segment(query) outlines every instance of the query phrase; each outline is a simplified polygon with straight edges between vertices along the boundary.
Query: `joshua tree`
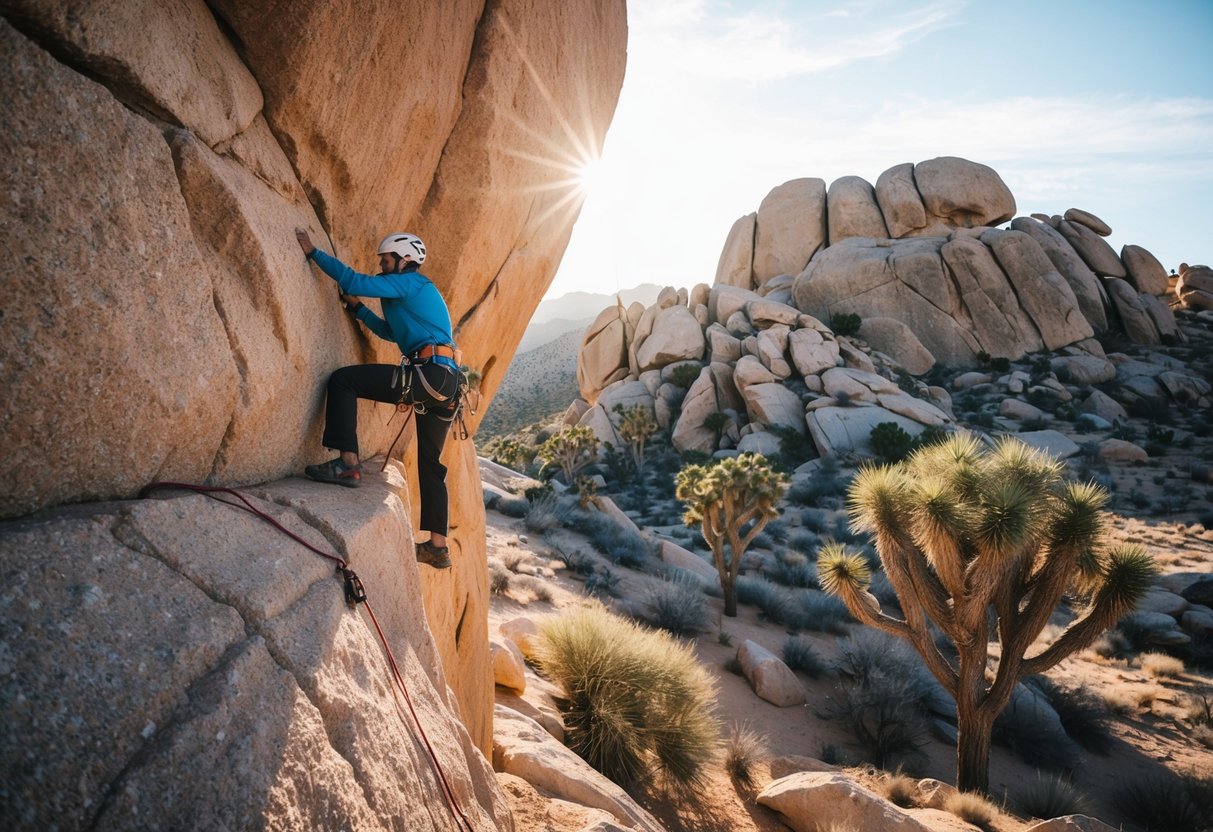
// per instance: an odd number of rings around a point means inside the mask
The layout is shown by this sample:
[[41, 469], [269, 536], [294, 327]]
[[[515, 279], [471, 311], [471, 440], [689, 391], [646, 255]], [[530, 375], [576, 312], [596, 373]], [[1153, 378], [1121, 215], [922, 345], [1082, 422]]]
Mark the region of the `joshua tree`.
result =
[[[904, 619], [887, 615], [867, 589], [870, 574], [865, 560], [835, 544], [823, 548], [817, 563], [823, 589], [840, 597], [857, 620], [908, 640], [924, 658], [926, 666], [956, 700], [958, 724], [958, 788], [987, 791], [991, 729], [1020, 677], [1044, 672], [1083, 647], [1130, 609], [1148, 586], [1155, 569], [1152, 559], [1141, 546], [1106, 546], [1105, 491], [1096, 485], [1064, 482], [1058, 462], [1015, 439], [1005, 439], [988, 452], [970, 435], [958, 434], [942, 443], [917, 450], [905, 463], [863, 469], [848, 490], [853, 529], [872, 532], [883, 567], [904, 611]], [[1051, 644], [1036, 643], [1052, 612], [1068, 591], [1081, 606], [1078, 616]], [[951, 663], [936, 646], [932, 624], [953, 642], [958, 659]], [[994, 668], [988, 655], [990, 640], [996, 640]]]
[[642, 405], [636, 405], [625, 408], [621, 405], [616, 405], [614, 409], [620, 416], [618, 431], [619, 435], [628, 446], [637, 475], [643, 481], [644, 448], [647, 441], [657, 429], [658, 425], [649, 410]]
[[688, 525], [700, 524], [703, 536], [711, 548], [724, 596], [724, 615], [736, 617], [736, 600], [735, 583], [742, 559], [748, 547], [769, 521], [778, 515], [775, 505], [787, 486], [786, 476], [771, 467], [761, 454], [742, 454], [737, 457], [724, 459], [712, 465], [690, 465], [678, 473], [676, 483], [676, 497], [688, 504], [683, 520]]
[[599, 440], [588, 426], [579, 425], [564, 428], [561, 432], [550, 437], [539, 450], [539, 456], [547, 465], [555, 464], [559, 466], [566, 484], [575, 485], [577, 473], [596, 458]]

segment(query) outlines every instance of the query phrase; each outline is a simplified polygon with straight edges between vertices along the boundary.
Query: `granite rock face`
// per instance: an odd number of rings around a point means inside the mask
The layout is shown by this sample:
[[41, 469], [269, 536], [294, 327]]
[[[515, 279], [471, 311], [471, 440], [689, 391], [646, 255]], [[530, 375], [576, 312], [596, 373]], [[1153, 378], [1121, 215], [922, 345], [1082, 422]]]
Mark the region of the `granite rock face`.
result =
[[[0, 786], [0, 813], [21, 828], [271, 828], [460, 829], [441, 795], [438, 776], [401, 699], [365, 607], [350, 608], [331, 564], [257, 519], [206, 497], [167, 491], [160, 499], [94, 504], [5, 525], [0, 531], [0, 557], [5, 579], [0, 647], [10, 669], [4, 680], [6, 776]], [[465, 728], [423, 606], [427, 585], [414, 560], [400, 557], [412, 539], [401, 474], [393, 467], [363, 484], [368, 500], [350, 501], [342, 490], [294, 479], [258, 487], [249, 502], [310, 544], [345, 557], [364, 583], [423, 728], [461, 809], [478, 828], [513, 829], [507, 804], [471, 734]]]
[[[482, 373], [482, 413], [502, 377], [529, 317], [556, 271], [581, 203], [569, 188], [547, 187], [567, 178], [560, 165], [600, 147], [622, 84], [626, 42], [625, 3], [457, 2], [398, 6], [303, 0], [280, 10], [232, 0], [93, 4], [13, 0], [0, 18], [0, 93], [10, 124], [0, 141], [5, 199], [0, 220], [16, 269], [8, 283], [0, 347], [8, 393], [0, 410], [0, 447], [13, 473], [0, 490], [0, 518], [14, 518], [64, 503], [130, 497], [154, 479], [238, 486], [276, 480], [328, 455], [320, 446], [324, 383], [331, 370], [348, 364], [398, 361], [397, 350], [349, 320], [335, 301], [332, 281], [306, 264], [292, 236], [296, 226], [358, 270], [374, 271], [374, 245], [388, 231], [406, 228], [427, 240], [426, 270], [447, 299], [466, 364]], [[385, 581], [381, 606], [424, 598], [425, 610], [409, 638], [427, 638], [453, 691], [448, 732], [467, 731], [471, 748], [490, 749], [493, 685], [488, 663], [483, 505], [473, 445], [451, 440], [446, 449], [454, 569], [422, 576], [420, 588]], [[364, 456], [386, 451], [400, 424], [364, 402], [358, 423]], [[267, 681], [282, 675], [263, 660], [266, 647], [238, 640], [221, 648], [231, 665]], [[386, 555], [411, 566], [415, 515]], [[411, 432], [404, 437], [406, 505], [417, 508]], [[290, 684], [265, 682], [272, 701], [293, 701]], [[399, 49], [403, 18], [424, 49]], [[368, 499], [365, 490], [340, 494], [353, 506]], [[89, 568], [63, 553], [73, 571]], [[331, 826], [319, 816], [302, 825]]]
[[[282, 477], [321, 457], [319, 414], [324, 378], [336, 367], [365, 360], [394, 361], [394, 348], [351, 323], [334, 301], [333, 284], [301, 259], [291, 232], [297, 225], [356, 269], [373, 270], [373, 247], [385, 232], [404, 226], [424, 237], [431, 253], [425, 269], [447, 297], [466, 362], [483, 373], [482, 391], [491, 398], [529, 316], [555, 272], [577, 213], [576, 195], [542, 187], [566, 176], [539, 156], [573, 157], [601, 144], [623, 79], [627, 17], [623, 2], [409, 4], [409, 35], [432, 48], [399, 50], [400, 9], [306, 0], [274, 14], [257, 4], [187, 0], [172, 7], [141, 0], [119, 6], [17, 0], [4, 11], [0, 86], [11, 124], [0, 143], [7, 165], [0, 223], [23, 266], [8, 296], [2, 343], [10, 389], [2, 415], [5, 455], [22, 474], [0, 491], [0, 516], [10, 517], [59, 503], [128, 495], [153, 478], [238, 484]], [[395, 432], [380, 420], [366, 420], [362, 444], [372, 452], [385, 450]]]

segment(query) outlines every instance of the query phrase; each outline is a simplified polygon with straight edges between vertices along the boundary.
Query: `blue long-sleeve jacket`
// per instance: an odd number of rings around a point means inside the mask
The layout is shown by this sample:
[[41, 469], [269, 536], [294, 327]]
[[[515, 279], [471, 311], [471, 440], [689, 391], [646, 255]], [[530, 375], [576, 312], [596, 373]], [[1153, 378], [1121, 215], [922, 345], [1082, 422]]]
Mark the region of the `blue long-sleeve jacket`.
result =
[[[335, 280], [345, 294], [380, 298], [384, 315], [382, 319], [364, 305], [358, 311], [356, 317], [380, 338], [395, 342], [405, 356], [411, 355], [428, 344], [454, 345], [449, 310], [437, 287], [411, 263], [407, 272], [375, 276], [358, 273], [334, 257], [316, 248], [311, 257], [322, 271]], [[453, 367], [454, 361], [440, 357], [435, 360]]]

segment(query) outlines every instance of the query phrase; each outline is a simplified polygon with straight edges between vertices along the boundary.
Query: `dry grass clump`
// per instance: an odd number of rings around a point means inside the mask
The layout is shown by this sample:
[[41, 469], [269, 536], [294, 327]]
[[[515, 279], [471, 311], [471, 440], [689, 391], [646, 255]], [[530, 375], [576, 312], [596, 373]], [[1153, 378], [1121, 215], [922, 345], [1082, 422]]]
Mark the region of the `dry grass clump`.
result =
[[552, 603], [554, 596], [551, 587], [542, 579], [527, 575], [516, 575], [513, 582], [515, 587], [529, 594], [527, 602], [534, 601], [545, 603]]
[[1146, 832], [1205, 832], [1213, 818], [1213, 780], [1192, 775], [1182, 775], [1166, 772], [1150, 776], [1126, 778], [1119, 783], [1113, 794], [1118, 809], [1129, 819]]
[[891, 802], [902, 808], [911, 808], [916, 805], [918, 786], [918, 780], [898, 770], [887, 774], [882, 778], [879, 784], [880, 793]]
[[1183, 674], [1185, 670], [1183, 660], [1164, 653], [1154, 652], [1142, 653], [1139, 659], [1140, 667], [1146, 674], [1154, 678], [1174, 678]]
[[965, 821], [983, 829], [988, 829], [999, 813], [998, 807], [985, 797], [975, 792], [956, 792], [947, 798], [943, 806], [944, 810], [953, 814]]
[[719, 745], [720, 725], [714, 714], [716, 695], [712, 678], [700, 665], [692, 649], [660, 631], [649, 631], [595, 606], [568, 612], [543, 623], [536, 657], [542, 669], [563, 691], [562, 709], [566, 728], [566, 743], [596, 769], [624, 787], [657, 775], [669, 786], [698, 788], [705, 782], [705, 768]]
[[1079, 791], [1062, 776], [1037, 772], [1035, 779], [1021, 788], [1015, 800], [1016, 806], [1024, 816], [1045, 820], [1072, 814], [1091, 815], [1094, 806], [1087, 796]]
[[1160, 698], [1166, 694], [1166, 690], [1158, 685], [1122, 687], [1110, 689], [1103, 694], [1105, 703], [1113, 712], [1123, 716], [1130, 715], [1143, 708], [1148, 709]]
[[489, 559], [488, 566], [491, 593], [495, 595], [502, 595], [509, 591], [513, 575], [514, 574], [497, 559]]
[[768, 754], [767, 737], [744, 724], [734, 724], [725, 749], [725, 768], [735, 786], [740, 789], [751, 790], [755, 787], [754, 773], [758, 765]]

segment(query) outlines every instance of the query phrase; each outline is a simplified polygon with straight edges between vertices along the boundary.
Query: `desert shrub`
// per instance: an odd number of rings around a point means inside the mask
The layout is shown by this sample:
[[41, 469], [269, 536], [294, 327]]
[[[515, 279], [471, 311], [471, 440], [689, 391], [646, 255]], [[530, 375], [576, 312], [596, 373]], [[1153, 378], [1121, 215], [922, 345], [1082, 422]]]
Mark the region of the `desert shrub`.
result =
[[797, 594], [793, 622], [797, 629], [841, 635], [847, 632], [847, 624], [854, 620], [843, 602], [837, 598], [816, 590], [809, 589]]
[[607, 568], [595, 571], [586, 578], [585, 585], [585, 591], [593, 596], [608, 596], [613, 597], [617, 595], [620, 577]]
[[677, 365], [670, 369], [668, 380], [674, 385], [685, 389], [689, 389], [693, 383], [697, 380], [702, 371], [702, 367], [696, 363], [690, 362], [684, 362]]
[[577, 531], [586, 535], [595, 548], [614, 562], [627, 568], [640, 569], [647, 565], [650, 555], [650, 547], [647, 541], [633, 529], [627, 528], [606, 515], [593, 511], [579, 511], [571, 514], [567, 524]]
[[517, 573], [520, 569], [529, 559], [529, 555], [525, 552], [517, 550], [508, 550], [501, 556], [501, 562], [509, 571]]
[[873, 452], [882, 460], [889, 463], [898, 462], [906, 458], [913, 448], [913, 438], [907, 432], [894, 422], [882, 422], [872, 428], [869, 441]]
[[818, 509], [810, 508], [801, 513], [801, 522], [803, 527], [808, 530], [815, 533], [821, 533], [826, 531], [829, 526], [828, 512]]
[[817, 507], [830, 500], [826, 498], [841, 498], [845, 489], [844, 485], [835, 477], [819, 475], [811, 478], [800, 480], [788, 490], [786, 497], [789, 502], [793, 504], [808, 507]]
[[998, 815], [998, 808], [981, 794], [973, 792], [956, 792], [948, 797], [944, 804], [944, 810], [950, 812], [966, 822], [984, 829], [989, 829], [993, 821]]
[[1109, 752], [1113, 746], [1113, 736], [1110, 725], [1111, 715], [1100, 697], [1083, 685], [1073, 689], [1063, 688], [1045, 677], [1037, 676], [1024, 681], [1031, 684], [1045, 696], [1056, 712], [1067, 735], [1076, 741], [1084, 748], [1090, 751], [1103, 754]]
[[838, 669], [851, 678], [840, 702], [825, 712], [826, 716], [845, 720], [857, 740], [866, 750], [874, 764], [882, 769], [917, 758], [929, 730], [928, 704], [934, 697], [933, 685], [918, 656], [896, 639], [873, 630], [863, 630], [839, 641]]
[[493, 595], [502, 595], [509, 591], [512, 578], [512, 572], [499, 562], [494, 560], [488, 562], [490, 585], [490, 590]]
[[1114, 804], [1123, 814], [1146, 832], [1201, 832], [1208, 829], [1208, 823], [1213, 820], [1213, 797], [1210, 792], [1210, 781], [1191, 776], [1182, 776], [1169, 772], [1143, 777], [1135, 777], [1122, 779], [1113, 793]]
[[649, 631], [597, 608], [583, 608], [549, 620], [542, 626], [537, 658], [542, 669], [563, 691], [561, 705], [566, 731], [566, 744], [599, 771], [621, 785], [630, 786], [657, 774], [671, 785], [697, 787], [705, 781], [705, 768], [719, 743], [720, 725], [714, 714], [715, 692], [710, 675], [700, 666], [693, 650], [659, 631]]
[[[806, 529], [797, 529], [788, 534], [787, 545], [790, 550], [803, 554], [812, 559], [820, 545], [821, 539], [817, 534]], [[1213, 515], [1209, 515], [1211, 520], [1213, 521]], [[1213, 528], [1213, 522], [1209, 525]]]
[[1184, 664], [1182, 660], [1164, 653], [1156, 652], [1142, 653], [1139, 659], [1141, 669], [1149, 676], [1154, 678], [1175, 677], [1182, 675], [1184, 671]]
[[741, 603], [758, 607], [766, 618], [773, 623], [781, 624], [786, 622], [791, 605], [789, 596], [784, 589], [762, 578], [754, 577], [740, 577], [736, 583], [737, 600]]
[[817, 678], [823, 675], [827, 670], [827, 664], [817, 653], [807, 639], [799, 636], [789, 636], [783, 645], [782, 654], [783, 661], [789, 668], [803, 672], [813, 678]]
[[744, 724], [734, 724], [725, 747], [725, 768], [736, 787], [748, 790], [753, 789], [755, 785], [754, 773], [760, 762], [766, 757], [768, 752], [767, 737]]
[[1074, 814], [1090, 815], [1094, 808], [1090, 799], [1080, 792], [1070, 783], [1062, 777], [1037, 772], [1035, 778], [1021, 787], [1015, 797], [1015, 805], [1025, 817], [1036, 818], [1044, 820]]
[[882, 778], [879, 784], [879, 791], [889, 801], [902, 808], [912, 808], [916, 804], [918, 780], [898, 770], [887, 774]]
[[995, 357], [990, 360], [990, 368], [997, 372], [1007, 372], [1010, 368], [1010, 359], [1006, 357]]
[[593, 573], [595, 568], [594, 559], [583, 552], [578, 550], [565, 551], [561, 550], [557, 550], [555, 554], [558, 559], [563, 563], [566, 569], [576, 574], [588, 576]]
[[852, 313], [836, 313], [831, 316], [830, 321], [830, 329], [837, 335], [848, 336], [855, 335], [859, 330], [861, 323], [861, 318], [858, 314]]
[[693, 636], [707, 629], [709, 617], [706, 598], [697, 586], [681, 580], [666, 580], [652, 586], [646, 594], [647, 613], [644, 617], [647, 622], [676, 636]]
[[549, 491], [540, 494], [528, 501], [529, 505], [524, 517], [524, 524], [528, 530], [534, 533], [541, 533], [560, 526], [566, 522], [572, 510], [572, 506]]
[[804, 554], [792, 551], [786, 551], [776, 556], [774, 565], [768, 569], [766, 573], [772, 581], [783, 586], [805, 588], [816, 588], [817, 584], [815, 567]]
[[527, 575], [521, 575], [515, 577], [514, 586], [523, 590], [530, 594], [533, 600], [545, 603], [551, 603], [553, 600], [553, 594], [549, 585], [541, 579]]

